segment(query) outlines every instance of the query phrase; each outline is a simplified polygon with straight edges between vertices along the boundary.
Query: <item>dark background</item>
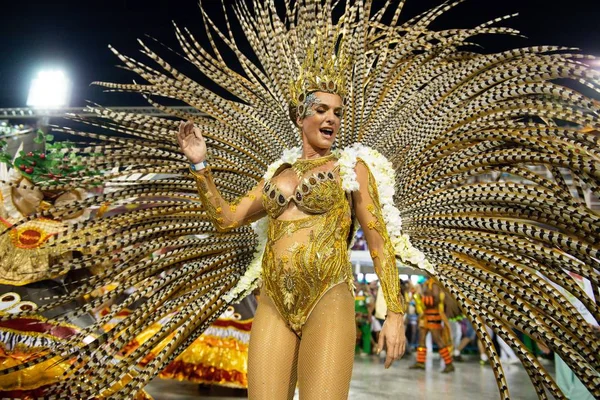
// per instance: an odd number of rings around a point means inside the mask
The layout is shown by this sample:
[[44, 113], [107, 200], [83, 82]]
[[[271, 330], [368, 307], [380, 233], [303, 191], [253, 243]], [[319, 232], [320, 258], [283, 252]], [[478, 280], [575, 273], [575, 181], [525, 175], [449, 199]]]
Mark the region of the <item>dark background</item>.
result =
[[[87, 99], [106, 105], [143, 105], [143, 101], [130, 95], [103, 93], [102, 89], [88, 85], [95, 80], [131, 82], [133, 74], [116, 67], [119, 62], [107, 47], [109, 43], [122, 52], [145, 61], [145, 57], [138, 52], [139, 46], [135, 39], [141, 38], [161, 55], [171, 53], [143, 35], [151, 35], [167, 45], [178, 49], [171, 21], [188, 28], [201, 39], [204, 35], [198, 3], [192, 0], [177, 0], [153, 2], [146, 0], [46, 1], [3, 1], [2, 22], [0, 26], [0, 107], [24, 107], [30, 82], [39, 69], [46, 66], [60, 67], [66, 70], [74, 86], [71, 105], [83, 105]], [[520, 30], [527, 38], [508, 37], [504, 36], [485, 40], [485, 51], [499, 50], [536, 44], [549, 44], [579, 47], [586, 54], [600, 55], [600, 1], [586, 2], [579, 0], [556, 2], [536, 0], [468, 0], [440, 18], [432, 28], [448, 28], [473, 26], [495, 17], [518, 12], [520, 15], [502, 24]], [[407, 0], [403, 15], [403, 21], [439, 3], [439, 0]], [[203, 0], [203, 5], [209, 14], [217, 16], [222, 12], [219, 0]], [[185, 64], [180, 58], [173, 56], [169, 59], [175, 63]], [[186, 64], [183, 70], [193, 73]]]

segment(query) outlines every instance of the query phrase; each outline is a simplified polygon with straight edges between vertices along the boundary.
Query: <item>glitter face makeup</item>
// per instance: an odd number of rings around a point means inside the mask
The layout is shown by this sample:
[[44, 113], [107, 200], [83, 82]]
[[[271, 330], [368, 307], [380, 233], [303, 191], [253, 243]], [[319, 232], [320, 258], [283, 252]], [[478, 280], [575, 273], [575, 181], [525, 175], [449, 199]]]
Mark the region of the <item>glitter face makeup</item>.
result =
[[322, 101], [316, 96], [315, 92], [311, 92], [306, 98], [304, 104], [304, 111], [303, 116], [301, 113], [301, 118], [314, 115], [315, 113], [315, 109], [314, 111], [313, 106], [320, 103]]

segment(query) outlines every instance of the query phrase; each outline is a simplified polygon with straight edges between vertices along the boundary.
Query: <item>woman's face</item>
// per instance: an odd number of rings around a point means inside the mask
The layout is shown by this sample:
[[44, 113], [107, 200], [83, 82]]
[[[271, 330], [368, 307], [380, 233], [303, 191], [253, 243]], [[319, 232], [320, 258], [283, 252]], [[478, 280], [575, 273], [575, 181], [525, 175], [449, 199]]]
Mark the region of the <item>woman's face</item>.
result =
[[304, 142], [316, 150], [325, 150], [331, 147], [340, 128], [343, 109], [342, 98], [338, 95], [325, 92], [315, 92], [310, 95], [306, 102], [308, 107], [305, 117], [297, 121], [302, 131]]

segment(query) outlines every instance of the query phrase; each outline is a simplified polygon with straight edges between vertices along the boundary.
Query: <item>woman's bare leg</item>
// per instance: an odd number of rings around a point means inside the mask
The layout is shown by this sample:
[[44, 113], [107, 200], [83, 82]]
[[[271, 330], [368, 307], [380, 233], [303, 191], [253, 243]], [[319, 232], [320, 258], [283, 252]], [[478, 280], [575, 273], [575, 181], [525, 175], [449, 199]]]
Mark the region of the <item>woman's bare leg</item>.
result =
[[292, 399], [294, 394], [297, 380], [297, 366], [299, 343], [299, 339], [296, 335], [288, 326], [276, 309], [271, 299], [263, 292], [260, 298], [251, 331], [248, 360], [248, 394], [250, 400], [277, 400]]
[[320, 299], [303, 328], [298, 361], [298, 380], [301, 400], [318, 400], [325, 399], [332, 400], [347, 400], [352, 372], [356, 334], [356, 329], [354, 309], [354, 298], [346, 284], [339, 284], [331, 289]]

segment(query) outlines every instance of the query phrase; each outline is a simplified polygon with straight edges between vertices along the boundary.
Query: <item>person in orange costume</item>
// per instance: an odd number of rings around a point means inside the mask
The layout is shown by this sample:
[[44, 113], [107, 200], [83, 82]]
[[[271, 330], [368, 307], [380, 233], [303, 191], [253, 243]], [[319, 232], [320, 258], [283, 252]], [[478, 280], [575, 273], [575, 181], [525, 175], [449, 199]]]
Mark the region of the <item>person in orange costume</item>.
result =
[[416, 293], [414, 296], [418, 314], [420, 315], [419, 324], [419, 346], [417, 347], [416, 362], [409, 369], [425, 369], [426, 357], [427, 355], [426, 340], [427, 333], [431, 333], [433, 341], [438, 345], [439, 352], [445, 363], [445, 367], [442, 372], [447, 373], [454, 371], [448, 321], [444, 313], [444, 305], [445, 294], [435, 282], [433, 279], [429, 279], [422, 284], [422, 293]]

